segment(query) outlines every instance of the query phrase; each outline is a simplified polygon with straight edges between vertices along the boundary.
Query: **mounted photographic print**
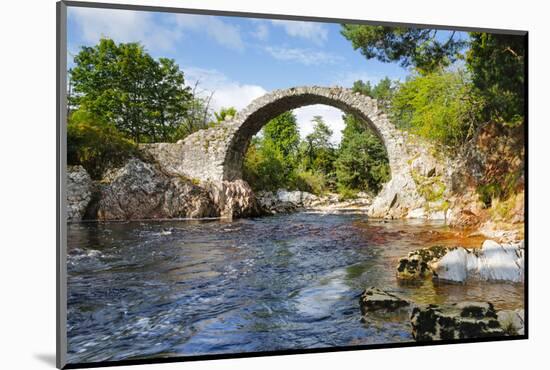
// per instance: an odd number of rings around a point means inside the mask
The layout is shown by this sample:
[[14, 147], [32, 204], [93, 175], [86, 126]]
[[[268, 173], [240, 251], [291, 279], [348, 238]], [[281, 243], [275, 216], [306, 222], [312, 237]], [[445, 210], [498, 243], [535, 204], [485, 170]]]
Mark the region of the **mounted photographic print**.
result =
[[58, 4], [58, 367], [67, 368], [319, 352], [527, 338], [526, 150], [527, 114], [527, 32], [377, 22], [261, 14], [253, 14], [67, 1]]

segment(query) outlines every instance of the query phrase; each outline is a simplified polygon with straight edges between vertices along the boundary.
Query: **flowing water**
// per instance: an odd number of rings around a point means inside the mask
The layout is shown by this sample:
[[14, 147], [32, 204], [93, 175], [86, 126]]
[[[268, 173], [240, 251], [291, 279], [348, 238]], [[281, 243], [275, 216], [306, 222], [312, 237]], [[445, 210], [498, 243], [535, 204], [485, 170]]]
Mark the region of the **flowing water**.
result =
[[396, 261], [411, 250], [435, 244], [481, 245], [481, 239], [465, 239], [440, 223], [401, 221], [368, 221], [362, 215], [296, 213], [296, 214], [232, 221], [158, 221], [115, 223], [89, 223], [69, 224], [68, 232], [68, 363], [162, 357], [297, 349], [411, 341], [410, 324], [406, 318], [373, 320], [366, 323], [360, 321], [359, 295], [365, 287], [374, 286], [395, 292], [418, 303], [440, 303], [473, 300], [492, 301], [497, 309], [523, 307], [523, 284], [470, 282], [463, 284], [434, 283], [429, 281], [416, 285], [400, 285], [395, 278]]

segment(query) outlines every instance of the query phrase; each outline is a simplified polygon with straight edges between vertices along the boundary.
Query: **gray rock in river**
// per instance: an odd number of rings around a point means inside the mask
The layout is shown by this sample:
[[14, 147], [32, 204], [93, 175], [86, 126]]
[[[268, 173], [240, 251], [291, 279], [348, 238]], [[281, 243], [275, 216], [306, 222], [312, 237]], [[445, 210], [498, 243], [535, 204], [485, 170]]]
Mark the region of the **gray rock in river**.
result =
[[398, 296], [375, 287], [372, 287], [365, 289], [360, 298], [360, 303], [361, 311], [363, 315], [367, 314], [369, 312], [381, 310], [388, 311], [394, 311], [400, 308], [409, 306], [411, 304], [409, 302], [399, 297]]
[[413, 308], [410, 321], [412, 326], [412, 336], [418, 341], [449, 340], [475, 338], [496, 337], [505, 335], [506, 333], [501, 326], [496, 312], [492, 304], [487, 302], [463, 302], [449, 305], [438, 305], [418, 306]]
[[474, 279], [492, 281], [502, 281], [523, 282], [524, 276], [524, 242], [501, 244], [491, 240], [486, 240], [480, 249], [471, 250], [461, 247], [451, 247], [435, 246], [410, 252], [407, 257], [400, 259], [397, 268], [397, 278], [404, 280], [434, 278], [444, 281], [464, 282], [468, 279]]
[[93, 190], [93, 183], [91, 178], [85, 169], [81, 166], [68, 166], [67, 171], [67, 217], [68, 221], [80, 221], [84, 216], [92, 198]]
[[409, 280], [430, 278], [435, 274], [429, 264], [440, 259], [451, 250], [456, 249], [442, 246], [433, 246], [417, 250], [411, 252], [405, 257], [400, 259], [397, 268], [397, 275], [398, 279]]

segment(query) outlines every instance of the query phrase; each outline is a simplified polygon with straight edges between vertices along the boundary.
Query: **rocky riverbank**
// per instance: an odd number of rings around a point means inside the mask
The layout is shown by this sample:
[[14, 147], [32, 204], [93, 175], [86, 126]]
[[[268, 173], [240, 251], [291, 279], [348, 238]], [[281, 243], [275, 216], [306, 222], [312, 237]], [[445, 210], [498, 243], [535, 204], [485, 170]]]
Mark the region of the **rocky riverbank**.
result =
[[68, 182], [67, 191], [67, 215], [69, 221], [78, 221], [87, 219], [98, 220], [122, 220], [224, 217], [226, 218], [256, 216], [263, 214], [253, 192], [246, 182], [239, 180], [231, 182], [213, 183], [199, 183], [187, 178], [164, 171], [158, 164], [137, 158], [132, 158], [121, 167], [109, 170], [100, 181], [93, 181], [81, 166], [69, 167], [67, 173]]
[[244, 180], [224, 181], [220, 183], [195, 181], [168, 171], [152, 159], [131, 158], [123, 166], [108, 170], [101, 180], [93, 180], [82, 166], [69, 166], [67, 173], [67, 215], [69, 221], [92, 220], [122, 220], [220, 217], [227, 218], [237, 218], [303, 211], [328, 213], [335, 212], [348, 212], [367, 213], [367, 209], [372, 203], [372, 197], [365, 193], [358, 193], [354, 199], [341, 200], [337, 194], [330, 194], [319, 196], [306, 192], [281, 189], [275, 192], [258, 192], [256, 195]]

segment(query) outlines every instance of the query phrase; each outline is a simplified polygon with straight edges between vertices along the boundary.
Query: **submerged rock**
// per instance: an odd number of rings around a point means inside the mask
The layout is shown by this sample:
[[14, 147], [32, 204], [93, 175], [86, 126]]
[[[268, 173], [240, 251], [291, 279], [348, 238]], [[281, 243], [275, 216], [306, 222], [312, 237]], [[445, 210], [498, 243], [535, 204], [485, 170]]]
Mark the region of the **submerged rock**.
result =
[[409, 302], [393, 294], [380, 289], [375, 287], [371, 287], [366, 289], [365, 289], [360, 298], [360, 303], [361, 311], [363, 315], [367, 314], [368, 312], [382, 310], [388, 311], [392, 311], [396, 310], [400, 308], [409, 306], [411, 304]]
[[476, 338], [493, 337], [502, 336], [506, 334], [501, 326], [496, 312], [492, 304], [487, 302], [464, 302], [448, 305], [436, 305], [420, 306], [413, 308], [411, 316], [412, 336], [418, 341], [446, 340]]
[[500, 244], [487, 239], [480, 250], [470, 250], [460, 247], [449, 247], [435, 246], [411, 252], [406, 258], [400, 259], [397, 268], [397, 278], [407, 280], [416, 279], [435, 278], [446, 281], [463, 282], [470, 278], [484, 280], [522, 282], [524, 277], [524, 251], [523, 242], [506, 244]]
[[194, 184], [191, 180], [181, 177], [171, 176], [161, 171], [159, 167], [154, 164], [144, 162], [136, 158], [132, 158], [121, 168], [112, 171], [107, 175], [101, 188], [101, 195], [98, 205], [97, 218], [103, 220], [123, 220], [161, 218], [196, 218], [217, 216], [218, 211], [216, 206], [210, 197], [208, 191]]
[[85, 169], [81, 166], [68, 166], [67, 171], [67, 217], [68, 221], [80, 221], [84, 216], [92, 198], [93, 188], [93, 183], [91, 178]]

